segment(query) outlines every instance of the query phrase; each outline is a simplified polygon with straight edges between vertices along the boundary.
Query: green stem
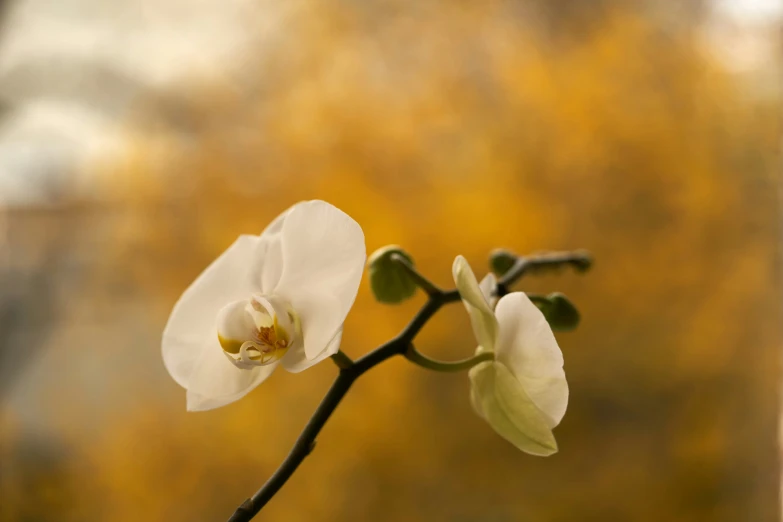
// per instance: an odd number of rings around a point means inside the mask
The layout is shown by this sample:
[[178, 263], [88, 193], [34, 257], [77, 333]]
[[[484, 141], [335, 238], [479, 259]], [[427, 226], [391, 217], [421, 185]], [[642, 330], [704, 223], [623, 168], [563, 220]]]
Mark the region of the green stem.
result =
[[469, 358], [457, 361], [442, 361], [430, 358], [420, 352], [411, 344], [404, 354], [405, 358], [417, 365], [431, 370], [443, 372], [457, 372], [467, 370], [480, 363], [486, 361], [494, 360], [494, 352], [483, 352]]
[[425, 292], [430, 296], [443, 293], [441, 289], [418, 271], [405, 257], [395, 253], [390, 258], [402, 267], [403, 267], [414, 282]]
[[510, 286], [523, 276], [525, 273], [542, 269], [560, 267], [564, 265], [570, 265], [580, 272], [584, 272], [592, 266], [592, 257], [587, 251], [577, 251], [573, 252], [553, 252], [527, 257], [518, 257], [511, 269], [499, 279], [496, 291], [497, 297], [501, 297], [509, 293]]

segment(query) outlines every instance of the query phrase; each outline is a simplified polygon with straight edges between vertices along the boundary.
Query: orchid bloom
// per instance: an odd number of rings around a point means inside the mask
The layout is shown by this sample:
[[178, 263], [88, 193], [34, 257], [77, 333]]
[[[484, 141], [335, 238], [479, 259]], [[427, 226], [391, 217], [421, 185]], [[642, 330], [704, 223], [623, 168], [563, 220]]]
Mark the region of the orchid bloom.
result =
[[175, 305], [163, 334], [162, 350], [165, 367], [177, 383], [187, 390], [187, 409], [193, 411], [213, 409], [240, 399], [266, 379], [278, 365], [293, 373], [300, 372], [339, 351], [343, 323], [355, 299], [363, 271], [366, 254], [363, 231], [352, 218], [332, 205], [322, 201], [309, 201], [296, 204], [275, 219], [260, 236], [242, 235], [193, 282]]
[[453, 266], [453, 275], [458, 290], [469, 314], [474, 333], [479, 344], [477, 352], [493, 351], [496, 359], [475, 365], [469, 372], [471, 384], [471, 402], [478, 415], [485, 419], [496, 432], [523, 451], [534, 455], [547, 456], [557, 452], [557, 445], [552, 430], [562, 419], [568, 403], [568, 388], [563, 367], [563, 357], [552, 331], [542, 313], [523, 292], [516, 292], [503, 296], [495, 304], [490, 292], [496, 285], [494, 277], [490, 275], [479, 284], [471, 268], [463, 256], [457, 256]]

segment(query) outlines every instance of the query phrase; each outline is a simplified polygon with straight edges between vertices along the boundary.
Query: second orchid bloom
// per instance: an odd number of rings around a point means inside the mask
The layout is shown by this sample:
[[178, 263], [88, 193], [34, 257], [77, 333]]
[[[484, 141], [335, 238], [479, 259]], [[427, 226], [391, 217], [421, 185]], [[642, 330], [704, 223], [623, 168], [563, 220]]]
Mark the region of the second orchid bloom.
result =
[[514, 292], [500, 298], [495, 305], [491, 292], [495, 288], [494, 279], [490, 276], [479, 284], [471, 268], [463, 256], [457, 256], [453, 266], [454, 280], [468, 312], [478, 344], [477, 352], [490, 351], [495, 353], [495, 360], [480, 363], [469, 371], [471, 386], [471, 402], [477, 413], [488, 422], [495, 431], [521, 450], [534, 455], [547, 456], [557, 452], [557, 445], [552, 430], [561, 420], [566, 410], [568, 399], [568, 388], [563, 367], [563, 356], [552, 331], [542, 313], [523, 292]]

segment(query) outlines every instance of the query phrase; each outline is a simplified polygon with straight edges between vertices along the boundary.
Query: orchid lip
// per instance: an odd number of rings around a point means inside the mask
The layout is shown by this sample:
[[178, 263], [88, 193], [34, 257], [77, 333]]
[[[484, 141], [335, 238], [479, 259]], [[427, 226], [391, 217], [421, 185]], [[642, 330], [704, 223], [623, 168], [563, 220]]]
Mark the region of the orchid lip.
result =
[[258, 366], [266, 366], [275, 363], [281, 359], [300, 336], [296, 334], [298, 322], [296, 315], [286, 301], [278, 296], [255, 294], [241, 307], [234, 307], [228, 314], [232, 316], [223, 319], [227, 322], [245, 325], [241, 332], [231, 331], [235, 335], [227, 336], [222, 335], [219, 326], [218, 339], [223, 352], [232, 364], [241, 369], [251, 369]]

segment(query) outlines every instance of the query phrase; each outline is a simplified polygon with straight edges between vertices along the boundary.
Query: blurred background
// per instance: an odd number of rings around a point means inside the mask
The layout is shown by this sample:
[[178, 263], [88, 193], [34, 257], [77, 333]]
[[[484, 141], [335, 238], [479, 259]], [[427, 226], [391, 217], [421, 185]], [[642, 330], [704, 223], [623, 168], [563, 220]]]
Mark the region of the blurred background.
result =
[[[186, 413], [185, 395], [161, 365], [160, 335], [173, 303], [197, 274], [241, 233], [259, 233], [272, 218], [299, 199], [324, 198], [350, 213], [364, 227], [369, 251], [392, 242], [408, 248], [424, 273], [449, 286], [451, 261], [461, 252], [483, 273], [490, 248], [507, 247], [519, 252], [587, 248], [598, 261], [585, 276], [568, 271], [523, 279], [518, 289], [565, 292], [584, 317], [578, 331], [559, 335], [571, 391], [569, 410], [556, 432], [561, 453], [545, 459], [522, 455], [470, 411], [467, 376], [430, 373], [401, 360], [389, 361], [361, 379], [326, 426], [315, 451], [257, 520], [324, 521], [774, 521], [781, 517], [778, 426], [781, 329], [780, 170], [783, 5], [772, 0], [484, 0], [290, 0], [5, 0], [0, 9], [0, 521], [222, 521], [276, 469], [337, 373], [326, 362], [296, 376], [281, 371], [240, 402], [207, 413]], [[424, 299], [389, 308], [373, 302], [365, 280], [344, 331], [343, 350], [357, 357], [396, 334]], [[418, 345], [422, 351], [447, 360], [468, 356], [475, 346], [461, 307], [452, 305], [427, 326]]]

